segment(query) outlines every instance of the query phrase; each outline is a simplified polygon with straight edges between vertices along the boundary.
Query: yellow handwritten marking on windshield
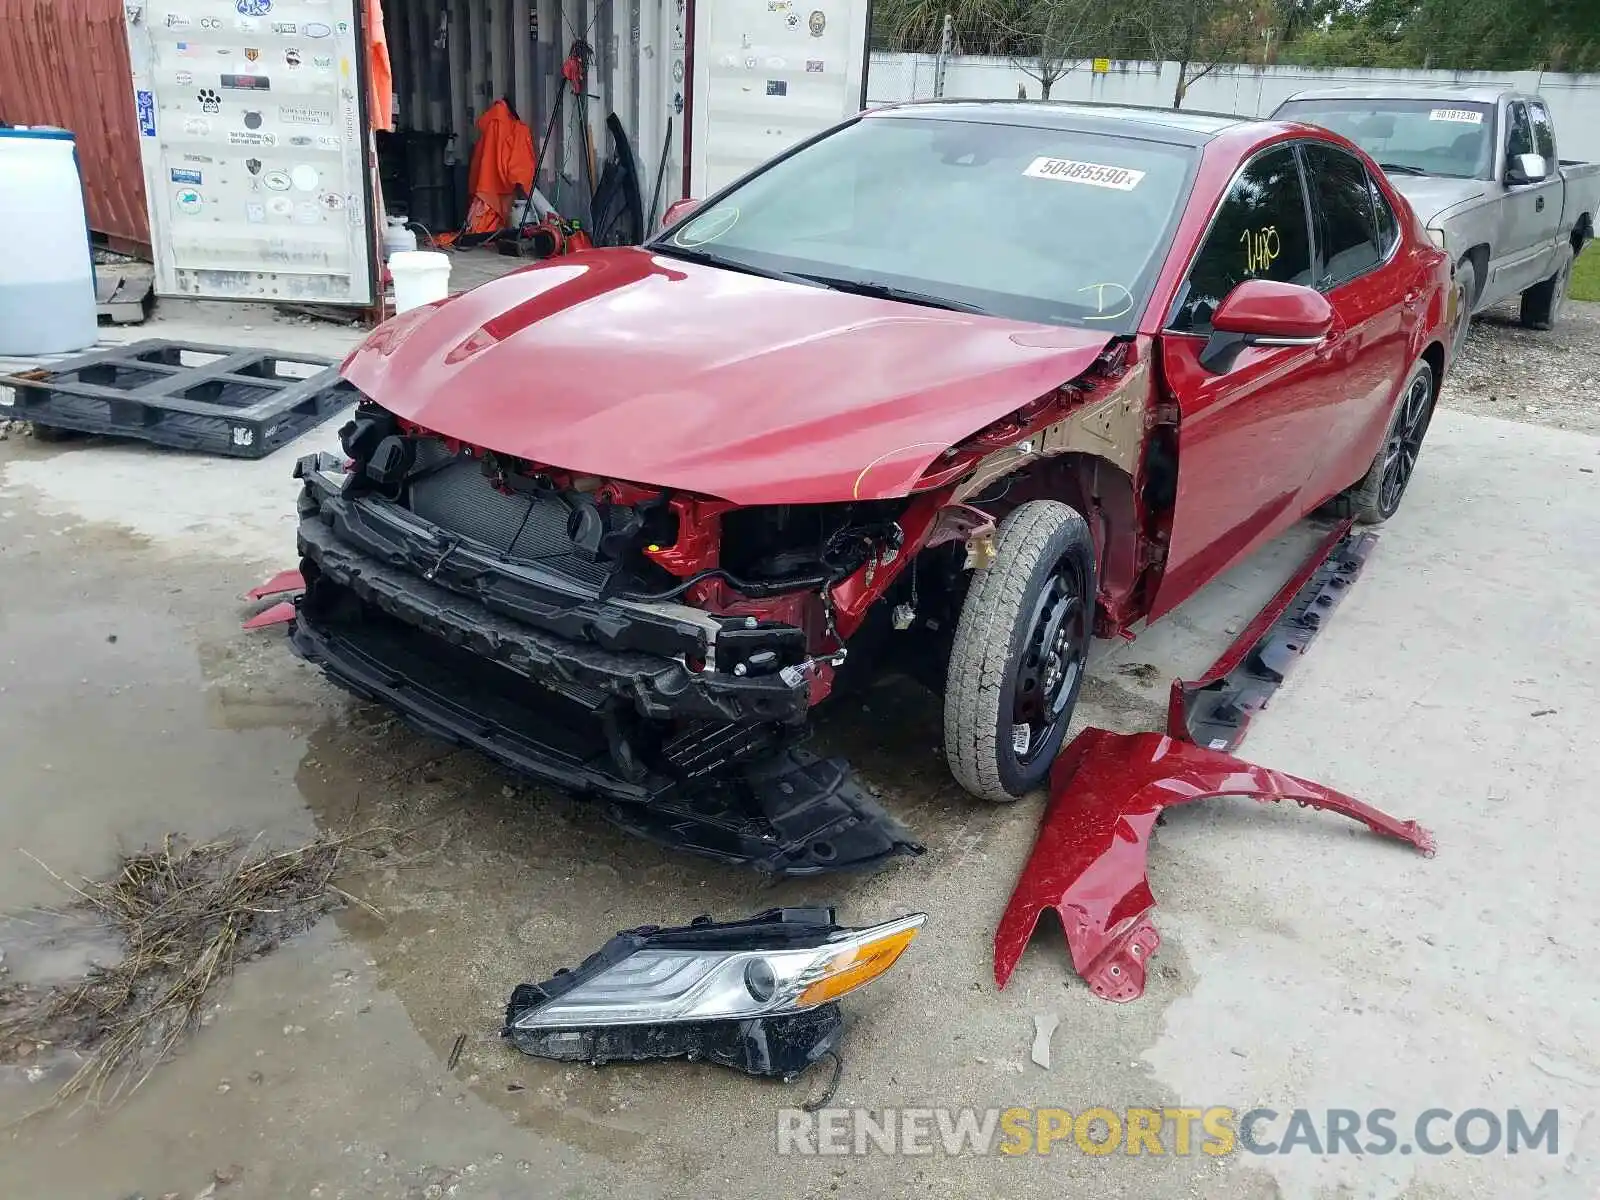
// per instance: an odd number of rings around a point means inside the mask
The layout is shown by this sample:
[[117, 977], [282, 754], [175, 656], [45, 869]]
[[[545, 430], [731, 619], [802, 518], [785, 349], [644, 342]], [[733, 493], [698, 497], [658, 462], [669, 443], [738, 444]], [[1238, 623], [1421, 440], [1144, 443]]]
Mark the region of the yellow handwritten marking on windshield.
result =
[[852, 489], [852, 499], [859, 499], [862, 484], [869, 472], [885, 460], [897, 455], [924, 448], [931, 448], [942, 451], [948, 448], [948, 444], [940, 442], [923, 442], [909, 444], [881, 454], [866, 465], [857, 476]]
[[[674, 242], [686, 248], [694, 248], [713, 242], [731, 230], [739, 220], [741, 214], [738, 206], [731, 206], [706, 215], [706, 219], [692, 220], [673, 237]], [[697, 230], [697, 226], [704, 225], [710, 231], [701, 235]]]
[[1267, 226], [1256, 230], [1245, 230], [1238, 241], [1245, 247], [1246, 265], [1245, 269], [1248, 274], [1252, 274], [1269, 269], [1271, 264], [1281, 254], [1281, 242], [1275, 226]]
[[[1110, 282], [1089, 284], [1076, 290], [1080, 293], [1094, 291], [1096, 303], [1096, 314], [1083, 318], [1087, 320], [1111, 320], [1119, 318], [1130, 312], [1133, 306], [1133, 297], [1130, 291], [1122, 285]], [[1106, 294], [1109, 289], [1113, 297], [1111, 303], [1118, 306], [1115, 311], [1107, 312]]]

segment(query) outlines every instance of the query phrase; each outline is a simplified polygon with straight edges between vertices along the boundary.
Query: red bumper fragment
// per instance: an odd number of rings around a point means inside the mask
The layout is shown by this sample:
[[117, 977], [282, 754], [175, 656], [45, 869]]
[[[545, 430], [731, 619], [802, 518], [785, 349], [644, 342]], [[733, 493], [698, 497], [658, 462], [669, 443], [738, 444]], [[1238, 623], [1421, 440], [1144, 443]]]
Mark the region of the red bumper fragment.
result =
[[1218, 796], [1247, 796], [1263, 802], [1285, 800], [1346, 815], [1381, 833], [1410, 843], [1425, 855], [1434, 854], [1433, 835], [1413, 821], [1400, 821], [1331, 788], [1157, 733], [1121, 734], [1088, 727], [1065, 749], [1052, 771], [1049, 801], [1036, 843], [995, 935], [995, 979], [1003, 989], [1045, 909], [1054, 909], [1062, 921], [1074, 967], [1099, 997], [1120, 1002], [1136, 999], [1144, 990], [1147, 963], [1161, 942], [1149, 915], [1155, 904], [1146, 874], [1147, 842], [1161, 809]]
[[305, 582], [299, 569], [289, 569], [279, 572], [262, 584], [247, 592], [247, 599], [258, 600], [284, 593], [299, 592], [305, 590]]

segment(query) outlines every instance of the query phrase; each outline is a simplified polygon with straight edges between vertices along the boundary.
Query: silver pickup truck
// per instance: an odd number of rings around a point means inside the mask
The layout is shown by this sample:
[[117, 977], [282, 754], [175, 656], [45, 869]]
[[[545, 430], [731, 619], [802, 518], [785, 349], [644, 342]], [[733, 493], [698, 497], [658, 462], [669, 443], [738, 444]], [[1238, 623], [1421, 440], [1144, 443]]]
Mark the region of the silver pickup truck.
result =
[[1558, 159], [1554, 123], [1542, 98], [1496, 88], [1378, 84], [1302, 91], [1280, 105], [1273, 117], [1323, 126], [1350, 138], [1376, 160], [1456, 264], [1454, 349], [1461, 348], [1472, 314], [1520, 293], [1522, 324], [1537, 329], [1550, 329], [1558, 318], [1574, 260], [1594, 234], [1600, 191], [1600, 164]]

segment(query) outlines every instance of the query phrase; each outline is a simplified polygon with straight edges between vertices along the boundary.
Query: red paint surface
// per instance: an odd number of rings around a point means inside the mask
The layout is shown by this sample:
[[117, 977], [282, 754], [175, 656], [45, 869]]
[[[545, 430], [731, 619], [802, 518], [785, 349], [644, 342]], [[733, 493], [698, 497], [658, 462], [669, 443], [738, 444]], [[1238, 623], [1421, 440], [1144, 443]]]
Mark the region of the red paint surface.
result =
[[1310, 288], [1263, 279], [1250, 279], [1240, 283], [1227, 295], [1212, 316], [1212, 325], [1215, 330], [1281, 337], [1320, 337], [1326, 335], [1333, 325], [1334, 312], [1326, 297]]
[[242, 627], [247, 630], [254, 630], [287, 623], [293, 619], [296, 609], [293, 601], [280, 601], [245, 621]]
[[[984, 451], [1021, 440], [1030, 423], [1008, 420], [1019, 409], [1079, 402], [1067, 385], [1094, 365], [1109, 340], [1096, 331], [969, 315], [835, 292], [679, 261], [637, 247], [586, 252], [535, 265], [388, 323], [346, 360], [344, 375], [395, 414], [452, 438], [549, 466], [745, 505], [882, 499], [949, 488]], [[1248, 122], [1206, 143], [1189, 201], [1130, 348], [1133, 361], [1152, 361], [1156, 405], [1177, 415], [1178, 496], [1172, 513], [1147, 513], [1135, 479], [1133, 512], [1126, 520], [1091, 514], [1103, 562], [1133, 564], [1101, 598], [1099, 632], [1114, 633], [1139, 618], [1160, 616], [1360, 476], [1376, 454], [1408, 370], [1431, 342], [1443, 343], [1450, 268], [1412, 212], [1359, 150], [1335, 135], [1301, 126]], [[1254, 283], [1239, 301], [1253, 321], [1320, 329], [1331, 311], [1326, 337], [1315, 346], [1246, 348], [1226, 375], [1213, 375], [1197, 362], [1204, 338], [1161, 332], [1191, 258], [1241, 162], [1268, 145], [1321, 139], [1351, 150], [1368, 163], [1397, 213], [1402, 243], [1388, 263], [1320, 299]], [[852, 611], [872, 604], [894, 572], [880, 571], [846, 589]], [[690, 531], [691, 553], [666, 552], [670, 570], [701, 562], [715, 534]], [[902, 554], [911, 557], [921, 546], [909, 535]], [[994, 446], [969, 443], [981, 429]], [[973, 453], [944, 454], [966, 441]]]
[[1432, 835], [1413, 821], [1399, 821], [1364, 803], [1322, 785], [1155, 733], [1121, 734], [1088, 727], [1069, 745], [1052, 769], [1051, 797], [1032, 853], [995, 934], [995, 979], [1004, 988], [1046, 908], [1056, 910], [1064, 929], [1074, 967], [1101, 998], [1124, 1002], [1142, 995], [1148, 961], [1161, 942], [1149, 915], [1155, 904], [1145, 869], [1150, 835], [1162, 808], [1220, 796], [1246, 796], [1262, 802], [1286, 800], [1348, 816], [1381, 834], [1407, 842], [1429, 857], [1435, 852]]
[[260, 585], [247, 592], [247, 598], [257, 600], [278, 594], [303, 591], [305, 587], [304, 579], [299, 569], [287, 569], [276, 574]]
[[571, 470], [689, 491], [742, 504], [823, 502], [903, 496], [943, 450], [1086, 370], [1105, 346], [1108, 336], [1090, 330], [1050, 330], [1044, 345], [1021, 345], [1014, 335], [1037, 334], [1041, 326], [873, 299], [678, 261], [635, 247], [577, 254], [515, 272], [425, 312], [390, 338], [381, 330], [346, 360], [344, 376], [397, 415], [466, 442]]

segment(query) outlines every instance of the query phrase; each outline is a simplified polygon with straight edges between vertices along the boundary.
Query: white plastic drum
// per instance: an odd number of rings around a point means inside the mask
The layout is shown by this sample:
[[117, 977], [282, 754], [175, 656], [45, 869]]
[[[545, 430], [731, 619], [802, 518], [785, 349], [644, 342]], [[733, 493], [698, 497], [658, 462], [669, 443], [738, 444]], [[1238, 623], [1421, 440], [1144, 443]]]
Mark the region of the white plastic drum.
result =
[[97, 308], [91, 248], [73, 135], [65, 130], [37, 128], [0, 128], [0, 229], [6, 230], [6, 249], [0, 256], [0, 356], [28, 356], [76, 351], [91, 347], [97, 340]]

